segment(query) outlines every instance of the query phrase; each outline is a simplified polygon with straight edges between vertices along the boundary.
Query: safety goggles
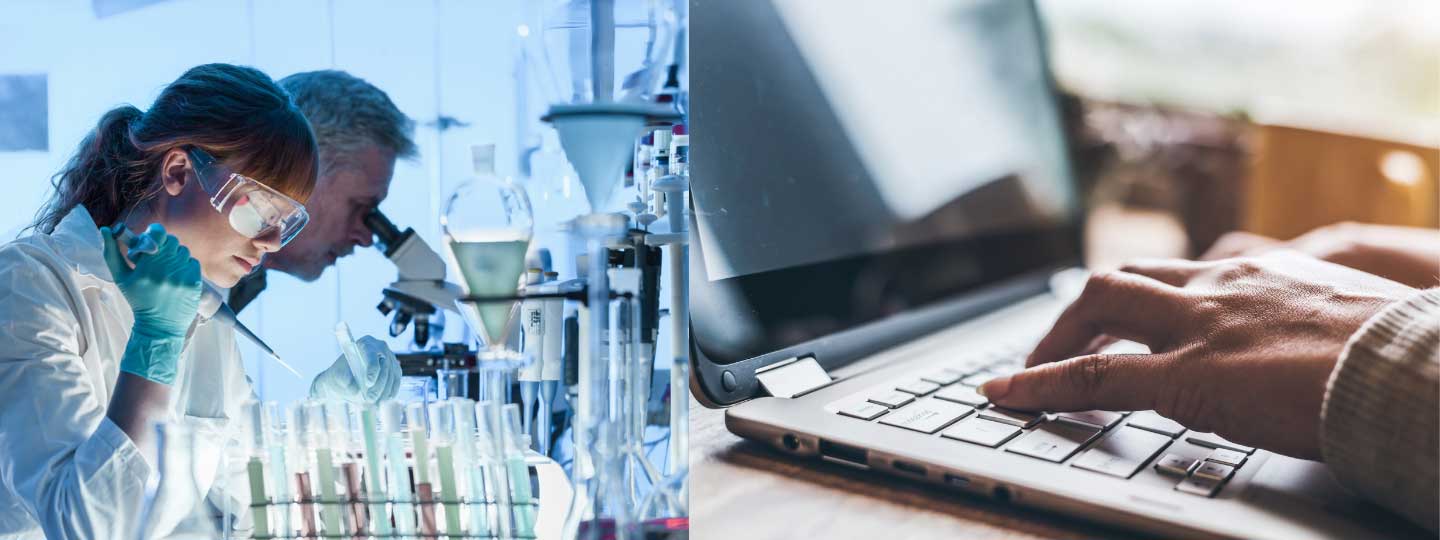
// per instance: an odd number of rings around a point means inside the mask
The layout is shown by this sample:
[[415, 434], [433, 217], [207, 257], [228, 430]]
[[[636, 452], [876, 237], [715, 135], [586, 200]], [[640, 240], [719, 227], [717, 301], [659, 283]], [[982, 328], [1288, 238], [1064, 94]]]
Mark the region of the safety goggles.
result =
[[249, 177], [232, 173], [222, 181], [217, 178], [216, 159], [197, 147], [188, 147], [188, 154], [194, 165], [198, 182], [210, 197], [211, 204], [217, 211], [226, 216], [233, 229], [250, 239], [276, 237], [282, 247], [290, 242], [303, 228], [308, 221], [308, 214], [302, 204], [266, 185]]

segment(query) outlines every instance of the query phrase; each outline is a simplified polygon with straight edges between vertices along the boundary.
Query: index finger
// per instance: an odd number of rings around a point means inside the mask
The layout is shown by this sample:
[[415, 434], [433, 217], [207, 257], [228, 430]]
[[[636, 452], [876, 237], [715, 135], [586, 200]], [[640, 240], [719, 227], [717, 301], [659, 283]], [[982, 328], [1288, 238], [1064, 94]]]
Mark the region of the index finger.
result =
[[993, 379], [982, 386], [979, 392], [1000, 406], [1022, 410], [1057, 412], [1092, 410], [1153, 410], [1159, 397], [1168, 391], [1166, 371], [1173, 362], [1171, 353], [1161, 354], [1096, 354], [1031, 368], [1009, 376]]
[[1181, 311], [1183, 293], [1178, 288], [1145, 276], [1123, 272], [1106, 272], [1093, 275], [1078, 298], [1064, 310], [1048, 333], [1037, 345], [1026, 361], [1026, 367], [1062, 360], [1085, 352], [1095, 338], [1104, 335], [1143, 343], [1155, 351], [1167, 349], [1171, 340], [1174, 314]]

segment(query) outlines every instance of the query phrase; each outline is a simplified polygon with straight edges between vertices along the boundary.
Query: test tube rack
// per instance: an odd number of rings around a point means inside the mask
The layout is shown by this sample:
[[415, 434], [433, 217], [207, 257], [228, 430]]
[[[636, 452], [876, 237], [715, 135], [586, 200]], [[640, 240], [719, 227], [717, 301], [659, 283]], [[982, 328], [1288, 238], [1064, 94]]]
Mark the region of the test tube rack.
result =
[[[493, 524], [498, 504], [494, 499], [474, 500], [464, 497], [453, 499], [443, 499], [437, 496], [430, 496], [422, 490], [418, 500], [373, 499], [363, 495], [328, 499], [318, 496], [300, 500], [254, 502], [250, 506], [251, 512], [269, 512], [272, 524], [277, 523], [275, 516], [291, 515], [292, 531], [255, 532], [244, 537], [255, 540], [320, 539], [326, 538], [358, 540], [371, 539], [428, 539], [467, 540], [500, 539], [499, 533], [473, 534], [468, 532], [446, 533], [445, 512], [458, 508], [463, 509], [461, 524], [466, 531], [471, 530], [468, 517], [483, 511], [489, 518], [487, 522]], [[345, 525], [342, 531], [319, 531], [320, 516], [324, 510], [335, 510], [340, 512]], [[400, 532], [394, 528], [396, 511], [415, 512], [416, 532]], [[379, 533], [369, 513], [378, 505], [384, 505], [385, 511], [392, 524], [388, 533]], [[538, 512], [540, 503], [539, 499], [524, 503], [510, 503], [511, 511]], [[535, 539], [536, 535], [510, 534], [503, 538], [524, 540]]]

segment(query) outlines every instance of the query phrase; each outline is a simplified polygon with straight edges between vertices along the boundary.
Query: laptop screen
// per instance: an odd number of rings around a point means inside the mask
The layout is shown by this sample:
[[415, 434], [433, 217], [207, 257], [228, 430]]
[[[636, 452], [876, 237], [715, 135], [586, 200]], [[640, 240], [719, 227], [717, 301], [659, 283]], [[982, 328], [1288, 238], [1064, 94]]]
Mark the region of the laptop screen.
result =
[[691, 68], [692, 196], [698, 240], [692, 258], [692, 326], [695, 343], [714, 363], [734, 362], [884, 319], [900, 312], [950, 299], [1024, 273], [1072, 264], [1078, 259], [1078, 198], [1070, 178], [1060, 118], [1046, 63], [1043, 35], [1031, 3], [1012, 0], [908, 0], [902, 3], [861, 0], [758, 0], [741, 2], [692, 2]]

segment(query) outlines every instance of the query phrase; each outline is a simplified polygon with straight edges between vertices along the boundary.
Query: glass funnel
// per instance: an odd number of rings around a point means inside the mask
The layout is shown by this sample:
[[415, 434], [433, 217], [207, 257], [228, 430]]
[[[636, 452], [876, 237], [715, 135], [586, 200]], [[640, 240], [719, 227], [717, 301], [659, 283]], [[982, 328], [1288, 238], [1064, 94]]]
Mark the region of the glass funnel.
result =
[[[525, 259], [533, 233], [533, 219], [530, 201], [523, 188], [509, 180], [498, 177], [493, 171], [493, 147], [476, 148], [477, 175], [457, 188], [445, 205], [441, 223], [451, 261], [462, 277], [462, 286], [469, 296], [503, 297], [516, 296], [525, 267]], [[482, 342], [488, 359], [500, 359], [519, 355], [505, 353], [513, 332], [519, 301], [508, 300], [462, 304], [461, 308], [468, 326]]]

